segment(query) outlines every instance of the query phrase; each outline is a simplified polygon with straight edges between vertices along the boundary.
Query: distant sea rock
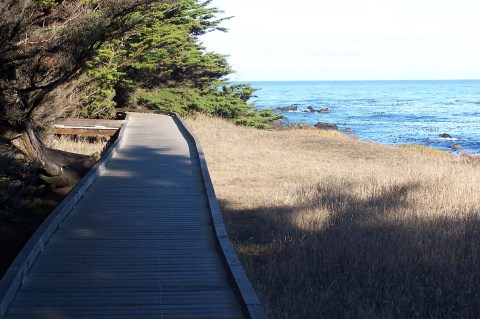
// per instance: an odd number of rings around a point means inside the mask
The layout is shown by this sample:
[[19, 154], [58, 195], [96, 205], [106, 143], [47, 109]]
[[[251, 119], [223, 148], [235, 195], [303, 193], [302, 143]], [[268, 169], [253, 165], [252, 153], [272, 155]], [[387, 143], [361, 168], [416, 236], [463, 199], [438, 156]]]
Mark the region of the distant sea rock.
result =
[[290, 105], [292, 106], [281, 107], [277, 107], [273, 108], [273, 111], [288, 112], [297, 112], [298, 110], [298, 106], [296, 105]]
[[454, 144], [450, 147], [454, 150], [460, 150], [464, 148], [459, 144]]
[[331, 112], [329, 108], [322, 108], [318, 110], [313, 108], [312, 106], [308, 106], [306, 110], [306, 112], [311, 113], [315, 113], [313, 112], [320, 113], [329, 113]]
[[319, 129], [324, 130], [334, 130], [338, 131], [339, 130], [337, 125], [329, 123], [321, 122], [317, 122], [314, 126]]
[[452, 138], [452, 136], [446, 133], [443, 133], [438, 136], [441, 138]]
[[292, 105], [290, 106], [280, 107], [276, 107], [272, 109], [273, 111], [286, 112], [295, 112], [314, 113], [329, 113], [331, 112], [329, 108], [322, 108], [318, 110], [313, 107], [314, 106], [309, 106], [305, 109], [304, 110], [300, 110], [298, 109], [298, 105]]

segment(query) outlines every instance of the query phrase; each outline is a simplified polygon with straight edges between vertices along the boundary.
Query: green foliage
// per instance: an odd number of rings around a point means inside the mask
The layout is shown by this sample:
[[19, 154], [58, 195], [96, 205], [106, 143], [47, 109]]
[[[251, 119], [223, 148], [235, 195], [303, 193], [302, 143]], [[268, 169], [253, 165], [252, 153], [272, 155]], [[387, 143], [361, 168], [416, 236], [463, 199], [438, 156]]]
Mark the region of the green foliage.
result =
[[272, 113], [272, 110], [262, 110], [260, 111], [256, 111], [248, 112], [243, 115], [233, 119], [233, 122], [238, 125], [248, 126], [253, 127], [259, 129], [271, 129], [272, 127], [270, 124], [272, 121], [281, 119], [282, 117], [280, 115]]
[[115, 113], [115, 105], [114, 98], [116, 94], [116, 87], [123, 86], [127, 87], [131, 83], [124, 77], [125, 73], [119, 70], [119, 66], [124, 60], [125, 51], [122, 47], [121, 42], [117, 40], [113, 40], [99, 48], [91, 60], [86, 63], [88, 68], [87, 75], [90, 80], [83, 84], [82, 106], [79, 114], [85, 117], [94, 118], [108, 117]]
[[131, 35], [125, 38], [124, 45], [130, 62], [123, 67], [128, 77], [135, 81], [140, 87], [147, 88], [170, 87], [188, 87], [205, 88], [212, 82], [227, 75], [232, 72], [225, 57], [217, 53], [207, 52], [198, 42], [198, 36], [214, 30], [224, 30], [217, 25], [224, 19], [215, 19], [215, 14], [219, 12], [216, 8], [207, 8], [208, 2], [198, 3], [192, 0], [186, 0], [171, 4], [155, 4], [146, 14], [132, 16], [132, 22], [136, 25]]
[[83, 0], [83, 2], [85, 5], [89, 5], [96, 6], [102, 1], [100, 0]]
[[235, 120], [236, 123], [261, 128], [268, 128], [268, 122], [279, 118], [268, 111], [257, 112], [254, 105], [248, 102], [256, 90], [249, 85], [230, 83], [224, 78], [233, 72], [225, 56], [214, 52], [209, 52], [201, 45], [198, 37], [210, 31], [227, 31], [219, 25], [225, 18], [220, 19], [215, 17], [220, 11], [216, 8], [209, 8], [210, 1], [183, 0], [173, 3], [155, 3], [145, 7], [144, 10], [133, 13], [126, 21], [130, 29], [120, 37], [101, 45], [87, 65], [89, 80], [84, 87], [82, 115], [88, 117], [103, 117], [113, 113], [115, 106], [126, 106], [135, 96], [140, 104], [149, 108], [186, 114], [201, 112], [212, 114]]
[[189, 101], [194, 105], [196, 103], [192, 101], [198, 100], [199, 96], [194, 90], [188, 89], [170, 88], [158, 90], [155, 94], [147, 94], [139, 98], [139, 103], [144, 105], [151, 109], [175, 112], [183, 115], [188, 113], [189, 106], [188, 108]]
[[[218, 9], [205, 8], [207, 3], [197, 4], [196, 1], [188, 0], [172, 4], [156, 3], [149, 6], [142, 11], [133, 13], [127, 21], [131, 29], [122, 36], [104, 44], [96, 51], [94, 56], [87, 64], [87, 73], [90, 79], [83, 88], [82, 107], [80, 114], [87, 117], [102, 117], [111, 114], [118, 101], [122, 102], [128, 99], [129, 95], [137, 89], [179, 88], [207, 87], [211, 81], [230, 73], [231, 71], [224, 57], [218, 54], [204, 52], [203, 48], [197, 44], [197, 40], [194, 35], [201, 35], [210, 30], [221, 29], [217, 27], [220, 20], [214, 20], [214, 15]], [[166, 92], [162, 95], [166, 99], [166, 103], [172, 103], [176, 100]]]
[[235, 124], [250, 126], [263, 129], [271, 128], [269, 123], [282, 117], [274, 114], [269, 110], [256, 111], [253, 104], [249, 104], [240, 98], [248, 99], [255, 90], [250, 85], [238, 84], [229, 86], [224, 86], [221, 90], [215, 89], [208, 89], [202, 90], [195, 88], [166, 88], [156, 91], [155, 94], [146, 94], [139, 99], [140, 102], [149, 108], [158, 110], [175, 112], [182, 115], [189, 114], [194, 114], [198, 112], [211, 114], [234, 120]]
[[37, 3], [43, 8], [48, 9], [46, 8], [51, 8], [55, 7], [58, 3], [58, 1], [56, 0], [36, 0]]

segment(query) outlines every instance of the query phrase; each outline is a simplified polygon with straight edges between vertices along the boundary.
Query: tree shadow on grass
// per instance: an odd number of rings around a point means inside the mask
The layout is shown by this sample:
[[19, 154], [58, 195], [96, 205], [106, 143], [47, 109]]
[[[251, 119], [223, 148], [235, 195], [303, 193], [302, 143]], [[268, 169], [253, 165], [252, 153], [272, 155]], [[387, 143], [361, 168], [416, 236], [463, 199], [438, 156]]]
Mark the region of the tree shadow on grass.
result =
[[[336, 191], [318, 190], [315, 196], [299, 201], [298, 206], [260, 207], [256, 209], [236, 211], [228, 201], [220, 201], [231, 238], [235, 243], [241, 259], [271, 318], [480, 318], [480, 265], [479, 260], [480, 240], [480, 212], [472, 211], [465, 217], [444, 217], [420, 218], [425, 212], [420, 212], [416, 219], [413, 215], [408, 218], [397, 215], [409, 208], [407, 198], [409, 193], [415, 191], [420, 185], [404, 184], [392, 186], [367, 199], [354, 198], [348, 191], [338, 191], [339, 187], [330, 187]], [[298, 220], [305, 211], [309, 214], [329, 214], [321, 227], [302, 227]], [[320, 206], [329, 209], [313, 213], [311, 208]], [[360, 187], [351, 183], [350, 187]]]

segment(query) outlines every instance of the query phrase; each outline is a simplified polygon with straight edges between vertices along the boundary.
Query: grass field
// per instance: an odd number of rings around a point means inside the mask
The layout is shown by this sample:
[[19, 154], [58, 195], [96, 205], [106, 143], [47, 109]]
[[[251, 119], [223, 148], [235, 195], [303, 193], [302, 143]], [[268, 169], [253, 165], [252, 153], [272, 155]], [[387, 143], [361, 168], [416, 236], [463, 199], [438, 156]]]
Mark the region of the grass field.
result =
[[260, 131], [235, 126], [219, 119], [208, 117], [200, 117], [187, 121], [201, 141], [230, 236], [246, 270], [270, 318], [480, 318], [480, 160], [471, 156], [454, 156], [442, 152], [428, 151], [423, 147], [393, 147], [364, 142], [344, 136], [316, 132]]

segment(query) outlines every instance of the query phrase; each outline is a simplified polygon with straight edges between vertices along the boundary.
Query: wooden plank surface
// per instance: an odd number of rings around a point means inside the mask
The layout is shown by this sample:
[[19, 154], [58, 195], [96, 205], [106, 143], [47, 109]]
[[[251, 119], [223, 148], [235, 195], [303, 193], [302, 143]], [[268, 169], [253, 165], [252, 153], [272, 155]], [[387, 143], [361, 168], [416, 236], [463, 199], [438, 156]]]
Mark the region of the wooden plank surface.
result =
[[56, 127], [52, 130], [52, 134], [59, 135], [67, 135], [90, 136], [111, 137], [117, 134], [118, 129], [92, 128], [69, 127]]
[[90, 119], [77, 119], [71, 118], [57, 121], [54, 125], [52, 133], [58, 135], [67, 135], [90, 136], [97, 136], [110, 137], [116, 135], [118, 131], [122, 124], [127, 123], [123, 120], [112, 120]]
[[88, 126], [93, 127], [97, 126], [107, 127], [120, 128], [122, 124], [126, 123], [126, 121], [122, 120], [115, 120], [93, 119], [85, 119], [73, 118], [70, 118], [66, 119], [62, 119], [57, 121], [54, 125], [55, 126]]
[[5, 318], [245, 318], [244, 309], [217, 247], [205, 188], [199, 168], [198, 158], [193, 153], [194, 147], [172, 118], [164, 115], [146, 114], [131, 114], [118, 151], [113, 157], [107, 168], [91, 187], [73, 211], [54, 234], [37, 260], [7, 311]]

